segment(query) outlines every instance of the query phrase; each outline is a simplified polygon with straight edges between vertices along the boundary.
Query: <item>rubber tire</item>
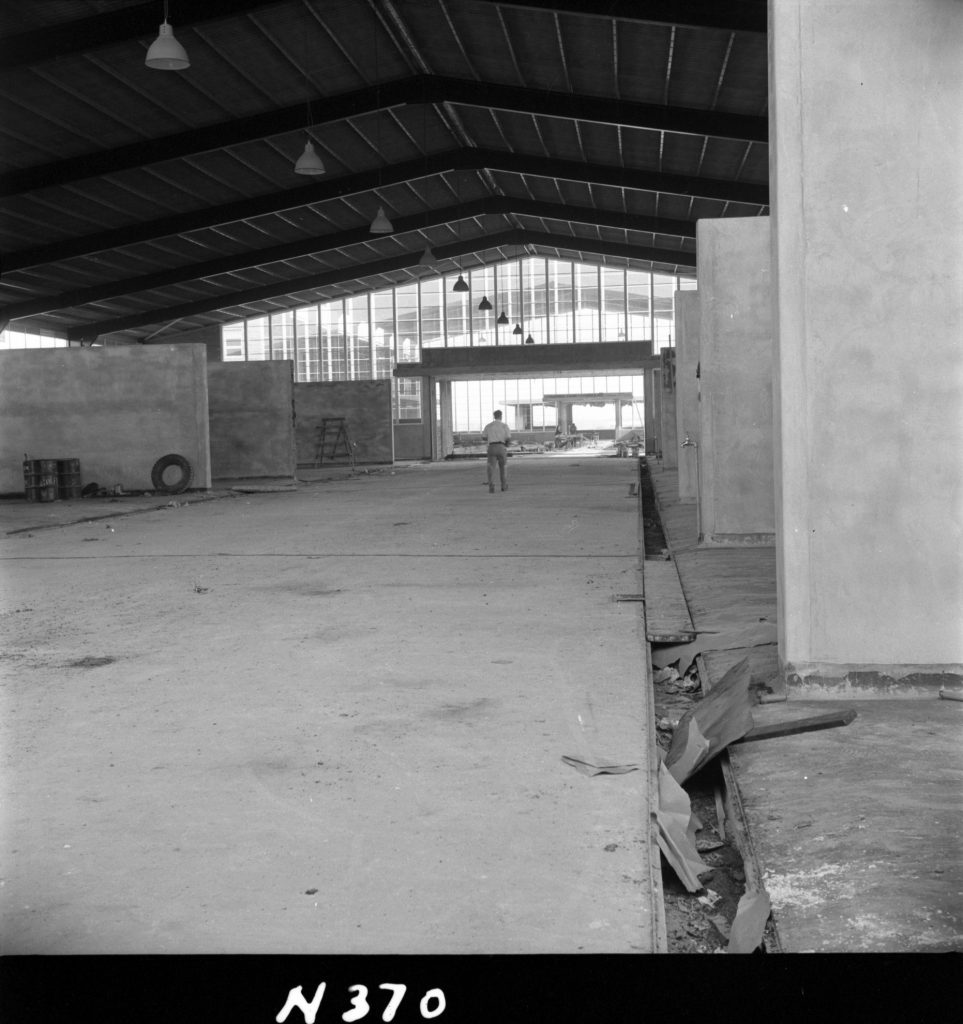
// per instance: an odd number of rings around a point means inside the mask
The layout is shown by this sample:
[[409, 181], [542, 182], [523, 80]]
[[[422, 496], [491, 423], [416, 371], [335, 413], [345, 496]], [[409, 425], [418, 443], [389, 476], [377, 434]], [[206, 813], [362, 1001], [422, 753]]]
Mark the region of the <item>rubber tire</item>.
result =
[[[192, 480], [193, 472], [190, 462], [182, 456], [177, 454], [167, 454], [156, 461], [151, 470], [151, 479], [154, 490], [169, 494], [179, 494], [188, 488]], [[165, 470], [175, 465], [181, 469], [182, 476], [172, 484], [166, 483], [164, 479]]]

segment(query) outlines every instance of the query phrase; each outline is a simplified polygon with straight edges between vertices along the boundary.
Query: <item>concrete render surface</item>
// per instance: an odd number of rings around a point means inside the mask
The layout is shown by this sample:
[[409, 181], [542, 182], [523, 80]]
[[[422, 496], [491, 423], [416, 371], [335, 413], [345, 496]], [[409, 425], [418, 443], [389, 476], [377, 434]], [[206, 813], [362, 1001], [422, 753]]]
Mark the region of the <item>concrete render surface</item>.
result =
[[[858, 716], [846, 727], [730, 746], [726, 751], [760, 874], [771, 900], [773, 918], [782, 952], [888, 953], [961, 951], [963, 940], [963, 702], [940, 698], [936, 689], [928, 699], [797, 700], [790, 689], [787, 700], [753, 708], [754, 724], [760, 726], [851, 708]], [[650, 463], [662, 521], [695, 626], [699, 631], [720, 631], [776, 620], [775, 550], [760, 548], [703, 548], [697, 544], [696, 507], [679, 501], [677, 473]], [[754, 682], [767, 683], [776, 696], [787, 693], [779, 684], [776, 646], [705, 653], [705, 670], [713, 683], [744, 656], [749, 657]]]
[[[614, 598], [641, 591], [636, 462], [589, 453], [511, 458], [509, 491], [487, 493], [484, 463], [408, 464], [361, 472], [316, 472], [312, 483], [250, 484], [239, 490], [36, 504], [14, 499], [0, 501], [0, 625], [3, 637], [0, 952], [23, 953], [646, 953], [665, 949], [659, 859], [650, 839], [654, 750], [640, 605]], [[589, 762], [638, 766], [625, 774], [585, 775], [561, 761], [564, 754]]]

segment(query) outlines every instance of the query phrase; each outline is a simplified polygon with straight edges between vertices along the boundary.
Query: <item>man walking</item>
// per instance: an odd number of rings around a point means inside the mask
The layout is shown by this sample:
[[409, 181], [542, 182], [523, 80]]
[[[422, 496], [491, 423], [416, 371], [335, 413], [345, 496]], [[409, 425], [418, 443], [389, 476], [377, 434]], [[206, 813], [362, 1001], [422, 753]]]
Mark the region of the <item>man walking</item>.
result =
[[484, 427], [481, 437], [488, 444], [487, 455], [487, 480], [490, 493], [494, 493], [494, 480], [496, 463], [498, 468], [502, 492], [507, 491], [507, 446], [511, 440], [511, 434], [509, 429], [502, 421], [502, 413], [499, 409], [493, 413], [494, 419]]

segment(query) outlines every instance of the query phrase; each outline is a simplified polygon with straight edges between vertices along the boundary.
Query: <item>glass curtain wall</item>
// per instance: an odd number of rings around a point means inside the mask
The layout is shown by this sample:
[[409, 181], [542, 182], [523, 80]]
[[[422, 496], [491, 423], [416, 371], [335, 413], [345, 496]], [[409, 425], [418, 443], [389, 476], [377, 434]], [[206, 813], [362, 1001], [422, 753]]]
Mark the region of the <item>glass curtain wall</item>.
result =
[[422, 334], [419, 316], [419, 287], [416, 283], [395, 289], [396, 317], [396, 334], [397, 338], [396, 357], [397, 362], [420, 362], [421, 339]]
[[318, 326], [318, 306], [311, 306], [295, 310], [296, 350], [296, 380], [310, 382], [320, 380], [320, 354]]
[[599, 267], [583, 264], [574, 264], [574, 292], [575, 340], [582, 344], [600, 341]]
[[579, 411], [576, 420], [581, 430], [610, 429], [615, 419], [615, 397], [603, 405], [598, 399], [599, 395], [632, 395], [632, 400], [618, 399], [622, 426], [626, 428], [642, 427], [641, 405], [643, 398], [643, 375], [568, 377], [556, 377], [514, 380], [452, 381], [452, 402], [453, 430], [457, 433], [478, 433], [491, 418], [494, 410], [501, 409], [506, 423], [512, 431], [554, 430], [557, 422], [557, 407], [555, 402], [545, 398], [552, 395], [587, 395], [585, 406], [572, 403]]
[[386, 379], [391, 377], [395, 344], [395, 296], [392, 288], [371, 294], [371, 317], [376, 379]]
[[502, 345], [520, 344], [523, 340], [523, 335], [513, 333], [516, 327], [521, 327], [522, 314], [520, 284], [520, 266], [518, 260], [496, 265], [496, 275], [499, 318], [503, 312], [507, 318], [507, 323], [498, 325], [497, 336], [497, 344]]
[[368, 294], [345, 299], [345, 312], [347, 351], [346, 380], [372, 379], [372, 368], [370, 334], [370, 314], [368, 306]]
[[606, 342], [626, 341], [625, 325], [626, 317], [626, 272], [619, 268], [602, 267], [600, 271], [601, 285], [601, 307], [600, 311], [601, 321], [601, 341]]
[[[444, 277], [444, 294], [443, 299], [446, 311], [446, 347], [467, 347], [471, 345], [471, 299], [472, 291], [456, 292], [452, 290], [458, 275]], [[466, 283], [471, 275], [464, 275]]]
[[674, 292], [679, 289], [678, 279], [674, 276], [657, 274], [653, 274], [653, 335], [653, 351], [657, 352], [673, 343], [671, 335], [674, 319]]
[[[70, 347], [67, 339], [21, 331], [13, 329], [6, 329], [0, 332], [0, 351], [8, 351], [39, 348], [63, 348]], [[243, 345], [243, 324], [241, 327]]]
[[[456, 275], [430, 278], [412, 284], [227, 324], [222, 327], [222, 358], [226, 360], [295, 359], [298, 379], [345, 380], [386, 376], [387, 361], [418, 362], [422, 348], [523, 344], [528, 335], [539, 344], [653, 341], [654, 352], [671, 343], [675, 291], [697, 287], [696, 279], [540, 258], [526, 258], [464, 272], [470, 292], [452, 292]], [[486, 297], [492, 309], [478, 310], [481, 299]]]
[[[421, 348], [445, 348], [445, 307], [444, 278], [433, 278], [414, 286], [416, 291], [412, 298], [417, 302], [420, 288]], [[416, 306], [414, 314], [417, 321], [418, 312]]]
[[[222, 358], [226, 361], [293, 359], [297, 381], [335, 381], [390, 378], [394, 364], [420, 362], [422, 348], [519, 345], [529, 336], [538, 344], [652, 341], [655, 352], [671, 343], [675, 290], [697, 288], [696, 279], [538, 257], [525, 257], [462, 272], [470, 291], [452, 292], [457, 275], [432, 277], [398, 287], [233, 322], [222, 326]], [[542, 403], [538, 395], [509, 397], [509, 384], [493, 384], [471, 402], [490, 411], [497, 397], [518, 423], [554, 424], [554, 405]], [[394, 380], [394, 404], [397, 419], [421, 418], [421, 389], [417, 381]], [[26, 347], [15, 331], [0, 335], [6, 347]], [[482, 298], [487, 298], [492, 309], [478, 310]], [[42, 343], [67, 344], [59, 339], [41, 339]]]
[[573, 342], [575, 334], [573, 278], [573, 263], [549, 259], [547, 266], [547, 312], [550, 342], [557, 344]]
[[[472, 334], [473, 344], [477, 346], [492, 346], [496, 344], [497, 293], [495, 287], [495, 267], [485, 267], [472, 272], [472, 295], [477, 298], [477, 303], [472, 303]], [[486, 309], [479, 308], [483, 303], [491, 307]]]
[[294, 358], [294, 310], [290, 310], [272, 315], [270, 325], [270, 347], [271, 359], [278, 360], [288, 360]]

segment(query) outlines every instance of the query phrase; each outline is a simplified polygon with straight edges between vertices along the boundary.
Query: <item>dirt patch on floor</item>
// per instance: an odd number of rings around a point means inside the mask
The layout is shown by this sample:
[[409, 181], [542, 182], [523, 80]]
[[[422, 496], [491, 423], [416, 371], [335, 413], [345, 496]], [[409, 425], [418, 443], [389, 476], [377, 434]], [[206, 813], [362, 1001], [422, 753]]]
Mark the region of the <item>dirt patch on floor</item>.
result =
[[86, 656], [74, 661], [68, 662], [67, 667], [74, 668], [92, 668], [105, 666], [113, 663], [116, 659], [109, 656], [103, 656], [99, 657], [93, 656]]

